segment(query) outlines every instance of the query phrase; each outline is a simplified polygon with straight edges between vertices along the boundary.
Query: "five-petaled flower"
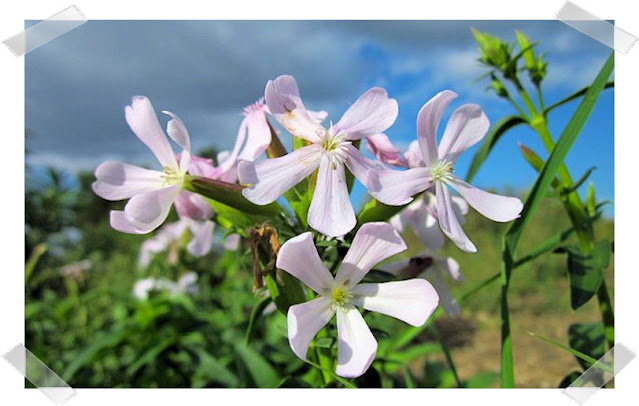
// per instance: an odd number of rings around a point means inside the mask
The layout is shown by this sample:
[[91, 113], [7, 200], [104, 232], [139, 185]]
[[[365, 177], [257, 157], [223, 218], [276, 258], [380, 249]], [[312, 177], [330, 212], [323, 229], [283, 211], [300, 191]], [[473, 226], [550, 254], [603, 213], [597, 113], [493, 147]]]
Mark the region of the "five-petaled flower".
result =
[[95, 175], [97, 179], [92, 186], [95, 193], [106, 200], [117, 200], [130, 199], [122, 211], [111, 210], [110, 220], [112, 227], [121, 232], [137, 234], [146, 234], [160, 226], [166, 219], [173, 203], [181, 190], [191, 161], [190, 146], [190, 138], [182, 121], [171, 112], [163, 111], [172, 118], [167, 125], [167, 134], [183, 149], [178, 162], [168, 140], [161, 127], [150, 100], [143, 96], [134, 96], [131, 105], [125, 108], [126, 121], [135, 134], [154, 154], [162, 166], [161, 171], [147, 169], [124, 163], [109, 161], [102, 163], [96, 170]]
[[[332, 237], [344, 235], [354, 228], [356, 220], [346, 181], [345, 167], [368, 188], [370, 170], [384, 168], [381, 163], [367, 159], [352, 143], [357, 140], [380, 133], [392, 125], [398, 114], [398, 103], [389, 97], [384, 89], [372, 88], [363, 94], [346, 112], [338, 122], [327, 129], [320, 125], [306, 109], [301, 99], [297, 83], [293, 77], [285, 75], [267, 83], [265, 97], [270, 112], [282, 126], [294, 135], [305, 140], [307, 145], [281, 157], [255, 162], [239, 161], [238, 172], [240, 183], [250, 186], [243, 190], [244, 197], [255, 204], [265, 205], [275, 201], [319, 168], [315, 190], [308, 213], [308, 224], [317, 231]], [[378, 188], [369, 188], [369, 193], [384, 202], [384, 196], [377, 197]]]
[[356, 306], [388, 315], [415, 326], [423, 325], [437, 307], [439, 299], [434, 287], [424, 279], [417, 279], [380, 283], [359, 283], [377, 263], [406, 249], [406, 245], [397, 232], [390, 224], [381, 222], [365, 223], [358, 231], [334, 278], [326, 268], [314, 245], [312, 235], [309, 231], [289, 240], [279, 249], [277, 267], [296, 277], [320, 296], [308, 302], [292, 306], [288, 309], [288, 337], [291, 348], [298, 357], [305, 360], [311, 339], [337, 314], [338, 347], [337, 374], [346, 377], [358, 377], [366, 371], [374, 359], [377, 349], [377, 342]]
[[517, 198], [502, 196], [487, 192], [474, 187], [454, 175], [454, 166], [460, 154], [481, 140], [489, 129], [489, 121], [479, 106], [474, 104], [465, 104], [454, 111], [447, 124], [439, 146], [436, 141], [437, 130], [444, 110], [458, 96], [454, 92], [446, 90], [437, 94], [422, 107], [417, 116], [417, 143], [413, 143], [405, 156], [411, 169], [402, 172], [386, 170], [375, 172], [387, 204], [405, 204], [412, 196], [431, 188], [435, 196], [436, 216], [442, 231], [461, 249], [468, 252], [476, 252], [476, 248], [464, 232], [457, 214], [454, 209], [451, 195], [448, 186], [456, 190], [473, 208], [486, 217], [494, 221], [507, 222], [518, 218], [524, 204]]

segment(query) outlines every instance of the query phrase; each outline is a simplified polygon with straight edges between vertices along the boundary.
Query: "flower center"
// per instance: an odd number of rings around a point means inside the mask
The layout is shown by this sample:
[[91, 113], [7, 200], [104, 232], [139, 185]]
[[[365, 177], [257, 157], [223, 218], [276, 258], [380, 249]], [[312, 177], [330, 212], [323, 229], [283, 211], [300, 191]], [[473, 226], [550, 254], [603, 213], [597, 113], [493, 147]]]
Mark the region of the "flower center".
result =
[[451, 180], [453, 171], [453, 164], [449, 161], [443, 160], [438, 162], [431, 166], [431, 171], [433, 178], [433, 180], [438, 181], [447, 182]]
[[161, 176], [163, 180], [165, 186], [181, 185], [183, 183], [184, 177], [182, 173], [178, 169], [171, 167], [167, 166], [163, 168], [163, 172]]
[[335, 305], [342, 307], [346, 305], [351, 300], [352, 296], [351, 292], [344, 286], [340, 285], [333, 288], [330, 294], [332, 300]]
[[346, 157], [346, 145], [350, 145], [351, 141], [346, 141], [347, 132], [342, 131], [336, 134], [335, 135], [331, 124], [331, 128], [320, 135], [322, 139], [321, 144], [322, 148], [328, 153], [331, 160], [332, 168], [336, 170], [337, 164], [341, 165]]

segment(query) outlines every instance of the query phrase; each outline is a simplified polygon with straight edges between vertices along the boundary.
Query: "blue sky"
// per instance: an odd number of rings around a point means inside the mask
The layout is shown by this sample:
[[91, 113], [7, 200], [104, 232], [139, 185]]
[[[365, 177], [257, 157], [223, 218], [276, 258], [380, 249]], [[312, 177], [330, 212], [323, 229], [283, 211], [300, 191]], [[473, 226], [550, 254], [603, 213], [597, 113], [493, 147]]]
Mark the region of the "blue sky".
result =
[[[241, 109], [261, 97], [267, 80], [289, 73], [297, 78], [306, 107], [327, 111], [334, 122], [361, 93], [371, 86], [383, 86], [400, 104], [399, 118], [386, 133], [397, 146], [404, 150], [415, 137], [416, 113], [431, 96], [444, 89], [454, 90], [460, 96], [445, 118], [461, 103], [480, 103], [492, 123], [514, 112], [511, 106], [485, 90], [487, 82], [473, 82], [484, 71], [475, 60], [479, 55], [470, 30], [471, 26], [514, 42], [514, 29], [521, 29], [533, 40], [541, 42], [537, 50], [548, 52], [549, 74], [543, 86], [547, 105], [591, 83], [611, 50], [560, 22], [554, 21], [91, 21], [26, 55], [25, 72], [26, 127], [31, 134], [26, 141], [30, 154], [27, 161], [34, 166], [51, 165], [69, 171], [92, 170], [106, 158], [153, 166], [155, 159], [127, 127], [122, 110], [133, 95], [148, 95], [157, 110], [172, 110], [184, 120], [192, 136], [195, 151], [210, 146], [231, 149], [241, 120]], [[606, 89], [566, 161], [575, 179], [592, 166], [598, 167], [590, 179], [596, 183], [599, 199], [614, 199], [614, 91]], [[520, 155], [517, 144], [521, 142], [546, 156], [543, 146], [534, 133], [524, 128], [512, 131], [498, 145], [473, 182], [483, 188], [527, 190], [536, 176]], [[550, 113], [550, 130], [557, 139], [577, 104], [573, 103]], [[455, 171], [464, 176], [475, 149], [462, 156]], [[363, 194], [360, 187], [355, 192], [356, 200]]]

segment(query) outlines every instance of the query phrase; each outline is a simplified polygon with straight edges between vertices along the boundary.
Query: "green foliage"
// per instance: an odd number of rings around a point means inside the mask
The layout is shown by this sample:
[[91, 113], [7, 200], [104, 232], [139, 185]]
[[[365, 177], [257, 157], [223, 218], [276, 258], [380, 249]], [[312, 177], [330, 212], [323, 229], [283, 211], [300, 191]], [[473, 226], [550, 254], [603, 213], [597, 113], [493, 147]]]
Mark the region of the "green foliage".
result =
[[[602, 323], [580, 323], [570, 325], [568, 331], [568, 339], [570, 347], [579, 352], [588, 355], [594, 359], [599, 359], [605, 355], [606, 347], [605, 332]], [[581, 357], [575, 357], [584, 371], [589, 368], [592, 364], [585, 362]]]
[[610, 260], [611, 246], [610, 241], [603, 240], [596, 243], [595, 248], [591, 252], [585, 253], [577, 246], [570, 246], [566, 247], [568, 254], [567, 264], [571, 290], [571, 306], [575, 311], [589, 301], [596, 293], [603, 279], [603, 271], [608, 265]]

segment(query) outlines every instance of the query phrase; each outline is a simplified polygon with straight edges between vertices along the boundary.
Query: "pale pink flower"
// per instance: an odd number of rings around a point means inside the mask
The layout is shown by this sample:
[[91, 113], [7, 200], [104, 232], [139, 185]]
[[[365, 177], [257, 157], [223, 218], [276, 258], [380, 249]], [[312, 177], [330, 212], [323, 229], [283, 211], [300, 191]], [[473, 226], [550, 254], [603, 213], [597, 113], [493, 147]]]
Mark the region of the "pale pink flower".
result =
[[[347, 110], [338, 123], [326, 129], [311, 116], [302, 102], [296, 80], [291, 76], [281, 76], [266, 84], [265, 99], [271, 113], [283, 127], [295, 136], [302, 138], [310, 144], [281, 157], [255, 162], [239, 161], [238, 172], [240, 183], [250, 186], [242, 191], [247, 200], [259, 205], [265, 205], [275, 201], [292, 188], [319, 168], [316, 187], [308, 213], [308, 222], [311, 227], [328, 236], [341, 236], [352, 230], [356, 223], [355, 215], [349, 196], [345, 174], [345, 166], [361, 182], [368, 187], [368, 174], [371, 168], [383, 168], [382, 164], [365, 158], [360, 151], [352, 145], [353, 141], [382, 132], [392, 125], [398, 114], [397, 102], [389, 97], [383, 88], [370, 88]], [[378, 188], [369, 189], [369, 193], [376, 197]]]
[[411, 278], [415, 277], [424, 279], [430, 282], [439, 295], [440, 303], [447, 314], [454, 317], [459, 316], [460, 312], [460, 306], [445, 280], [451, 278], [458, 283], [463, 280], [457, 261], [453, 258], [435, 254], [428, 250], [424, 254], [414, 257], [396, 262], [386, 264], [380, 267], [381, 270], [400, 277], [407, 278]]
[[196, 294], [199, 292], [199, 288], [196, 283], [198, 278], [197, 274], [193, 272], [187, 272], [176, 282], [174, 282], [165, 278], [146, 278], [136, 282], [133, 288], [133, 295], [140, 300], [145, 300], [148, 298], [150, 291], [167, 291], [173, 296], [184, 294]]
[[489, 127], [489, 121], [480, 107], [474, 104], [466, 104], [455, 110], [449, 120], [438, 147], [436, 140], [437, 130], [444, 111], [457, 94], [449, 90], [445, 90], [436, 95], [423, 106], [418, 114], [417, 123], [418, 140], [416, 144], [412, 144], [405, 157], [412, 169], [404, 171], [375, 170], [375, 175], [386, 204], [406, 204], [416, 194], [432, 188], [435, 196], [437, 218], [442, 231], [461, 249], [468, 252], [476, 252], [476, 248], [466, 235], [454, 210], [451, 196], [448, 186], [452, 187], [479, 213], [494, 221], [507, 222], [518, 218], [524, 204], [517, 198], [502, 196], [486, 192], [472, 186], [454, 175], [454, 166], [460, 154], [480, 141], [485, 135]]
[[191, 237], [190, 241], [187, 245], [187, 250], [193, 257], [200, 257], [209, 253], [213, 244], [214, 223], [208, 220], [202, 221], [193, 220], [189, 218], [185, 218], [173, 223], [166, 224], [160, 230], [157, 235], [143, 242], [140, 250], [138, 262], [141, 267], [147, 267], [155, 254], [165, 251], [175, 242], [181, 239], [184, 234], [187, 230], [191, 232]]
[[392, 144], [386, 134], [381, 133], [367, 137], [367, 148], [379, 161], [389, 165], [407, 167], [407, 162], [402, 156], [399, 149]]
[[[218, 154], [218, 162], [223, 163], [216, 167], [212, 159], [191, 155], [191, 162], [189, 166], [188, 173], [192, 175], [218, 180], [230, 183], [236, 183], [236, 176], [235, 165], [236, 161], [232, 160], [227, 160], [228, 156], [228, 152], [222, 152]], [[180, 218], [185, 219], [189, 218], [195, 220], [207, 220], [211, 218], [213, 214], [213, 209], [206, 199], [202, 195], [185, 190], [181, 190], [175, 201], [175, 208]], [[178, 156], [178, 161], [182, 158]]]
[[125, 163], [106, 161], [96, 169], [95, 175], [97, 179], [92, 186], [95, 193], [106, 200], [118, 200], [129, 199], [123, 211], [111, 211], [110, 221], [113, 228], [122, 232], [136, 234], [146, 234], [160, 226], [166, 219], [174, 202], [183, 186], [184, 178], [191, 162], [190, 145], [190, 138], [182, 121], [172, 113], [165, 111], [171, 118], [167, 125], [167, 134], [183, 149], [179, 163], [164, 132], [161, 127], [150, 100], [143, 96], [134, 96], [131, 105], [125, 108], [126, 121], [135, 134], [154, 154], [163, 168], [161, 171], [146, 169]]
[[300, 358], [306, 361], [306, 354], [312, 338], [337, 314], [338, 346], [337, 374], [346, 377], [356, 377], [362, 375], [372, 363], [377, 350], [377, 343], [357, 307], [386, 314], [415, 326], [423, 325], [437, 307], [439, 298], [431, 284], [422, 279], [382, 283], [359, 283], [377, 263], [406, 249], [405, 243], [389, 223], [377, 222], [364, 224], [358, 231], [334, 278], [322, 262], [314, 245], [312, 233], [307, 232], [288, 240], [280, 249], [277, 260], [277, 267], [296, 277], [319, 295], [313, 300], [290, 307], [288, 313], [288, 336], [291, 349]]
[[[430, 192], [426, 191], [405, 208], [398, 214], [391, 218], [390, 223], [395, 227], [398, 232], [403, 233], [409, 230], [413, 232], [427, 249], [431, 252], [436, 252], [444, 246], [445, 238], [437, 222], [436, 203], [436, 197]], [[465, 223], [465, 217], [469, 211], [468, 203], [462, 198], [458, 196], [451, 196], [453, 208], [461, 226]]]

